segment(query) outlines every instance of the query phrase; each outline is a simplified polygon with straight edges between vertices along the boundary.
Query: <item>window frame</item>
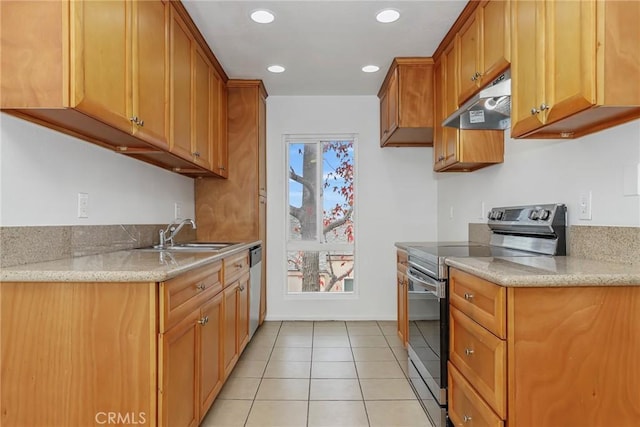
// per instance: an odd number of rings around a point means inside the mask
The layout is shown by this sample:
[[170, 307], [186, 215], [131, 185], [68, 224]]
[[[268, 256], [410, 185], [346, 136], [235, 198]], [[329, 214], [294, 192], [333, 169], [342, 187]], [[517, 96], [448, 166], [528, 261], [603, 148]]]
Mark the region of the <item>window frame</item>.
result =
[[[285, 147], [284, 189], [285, 195], [285, 213], [284, 217], [286, 234], [285, 236], [284, 277], [288, 278], [288, 252], [299, 251], [337, 252], [350, 251], [353, 255], [354, 268], [353, 273], [353, 291], [344, 292], [289, 292], [287, 279], [283, 286], [284, 300], [299, 299], [350, 299], [359, 297], [359, 288], [357, 279], [356, 258], [356, 237], [352, 243], [328, 243], [322, 241], [324, 237], [322, 221], [323, 210], [323, 196], [324, 190], [323, 185], [317, 185], [318, 214], [320, 219], [317, 223], [317, 238], [313, 241], [292, 240], [290, 225], [290, 189], [289, 184], [290, 148], [291, 144], [300, 143], [313, 143], [318, 144], [320, 151], [319, 156], [323, 156], [321, 143], [329, 141], [350, 141], [353, 147], [354, 188], [352, 217], [354, 232], [354, 236], [357, 236], [356, 214], [357, 210], [357, 193], [356, 189], [357, 173], [357, 143], [358, 139], [356, 134], [284, 134], [282, 139]], [[317, 167], [318, 183], [323, 183], [323, 167]]]

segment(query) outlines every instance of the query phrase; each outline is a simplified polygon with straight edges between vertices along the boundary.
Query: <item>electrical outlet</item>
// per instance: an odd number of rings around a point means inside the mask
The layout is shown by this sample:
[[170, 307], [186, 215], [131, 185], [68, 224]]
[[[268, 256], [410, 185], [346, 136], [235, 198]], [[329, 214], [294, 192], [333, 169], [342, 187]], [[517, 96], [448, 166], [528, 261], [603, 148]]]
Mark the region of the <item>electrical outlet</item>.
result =
[[77, 214], [78, 218], [88, 218], [89, 216], [88, 212], [89, 204], [89, 194], [87, 193], [78, 193], [78, 197], [77, 208], [78, 212]]
[[452, 219], [454, 218], [454, 207], [452, 206], [450, 206], [449, 214], [449, 218]]
[[580, 193], [579, 208], [579, 220], [592, 220], [592, 191], [584, 191]]
[[182, 217], [182, 203], [180, 202], [175, 202], [174, 205], [174, 219], [181, 219]]

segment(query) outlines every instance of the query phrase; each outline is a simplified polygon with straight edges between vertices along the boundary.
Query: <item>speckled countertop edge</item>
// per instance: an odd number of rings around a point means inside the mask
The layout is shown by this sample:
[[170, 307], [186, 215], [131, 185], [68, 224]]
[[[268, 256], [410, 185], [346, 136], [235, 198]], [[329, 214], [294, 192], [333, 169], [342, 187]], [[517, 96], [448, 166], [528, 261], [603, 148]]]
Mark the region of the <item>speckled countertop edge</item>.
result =
[[21, 265], [0, 269], [0, 282], [159, 282], [170, 279], [189, 270], [208, 264], [260, 244], [260, 240], [249, 242], [240, 243], [218, 252], [156, 252], [136, 250], [127, 250], [87, 256], [67, 258], [53, 261]]
[[640, 265], [608, 262], [591, 260], [567, 256], [541, 257], [524, 257], [448, 258], [445, 264], [506, 287], [557, 287], [580, 286], [640, 286]]

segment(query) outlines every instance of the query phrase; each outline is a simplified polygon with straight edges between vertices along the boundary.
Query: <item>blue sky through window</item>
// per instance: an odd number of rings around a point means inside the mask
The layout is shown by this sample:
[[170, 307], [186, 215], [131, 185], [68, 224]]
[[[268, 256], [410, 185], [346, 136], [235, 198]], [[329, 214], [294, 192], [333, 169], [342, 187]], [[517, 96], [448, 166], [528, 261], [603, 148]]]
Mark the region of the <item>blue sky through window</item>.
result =
[[[328, 179], [329, 186], [323, 189], [323, 209], [326, 210], [330, 209], [337, 204], [343, 204], [346, 202], [344, 196], [333, 191], [334, 186], [339, 188], [347, 184], [345, 180], [335, 174]], [[297, 174], [302, 175], [303, 171], [303, 159], [304, 143], [293, 142], [289, 144], [289, 165]], [[333, 173], [340, 162], [334, 151], [330, 150], [323, 153], [322, 172], [322, 183], [327, 182], [327, 178], [332, 171]], [[302, 203], [302, 185], [290, 179], [289, 180], [289, 201], [292, 206], [300, 207]], [[353, 146], [348, 150], [348, 161], [353, 165]], [[343, 141], [346, 143], [350, 141]]]

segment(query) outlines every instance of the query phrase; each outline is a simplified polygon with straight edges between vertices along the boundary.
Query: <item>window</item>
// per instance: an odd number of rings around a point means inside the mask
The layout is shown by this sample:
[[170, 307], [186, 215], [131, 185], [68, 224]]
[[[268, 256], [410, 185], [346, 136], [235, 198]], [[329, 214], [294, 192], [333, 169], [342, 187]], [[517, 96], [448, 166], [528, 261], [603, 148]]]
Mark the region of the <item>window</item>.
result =
[[353, 219], [354, 203], [354, 139], [297, 138], [291, 137], [286, 139], [288, 147], [288, 234], [287, 239], [288, 293], [326, 292], [339, 293], [354, 292], [354, 223]]

